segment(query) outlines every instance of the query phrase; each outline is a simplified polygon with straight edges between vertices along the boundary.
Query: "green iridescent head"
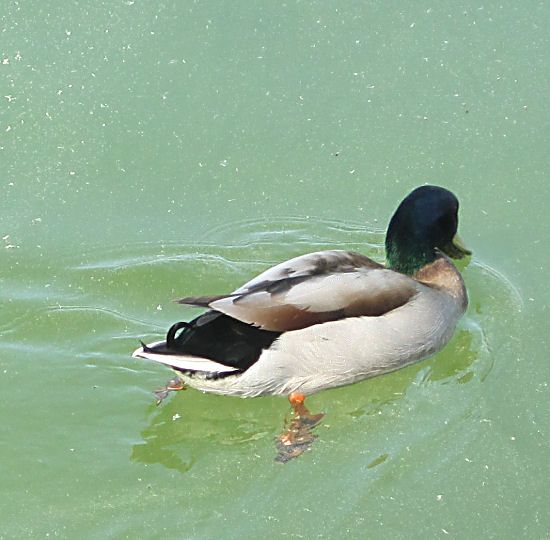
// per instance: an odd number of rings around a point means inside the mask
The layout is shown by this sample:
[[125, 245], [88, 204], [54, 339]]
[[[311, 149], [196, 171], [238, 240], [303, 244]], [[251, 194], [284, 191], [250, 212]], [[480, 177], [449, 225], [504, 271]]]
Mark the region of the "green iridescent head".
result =
[[392, 269], [409, 275], [413, 274], [422, 267], [436, 259], [438, 250], [456, 259], [462, 258], [470, 253], [455, 237], [457, 232], [459, 203], [454, 194], [443, 188], [435, 186], [423, 186], [414, 190], [403, 200], [390, 220], [386, 237], [386, 254], [388, 267]]

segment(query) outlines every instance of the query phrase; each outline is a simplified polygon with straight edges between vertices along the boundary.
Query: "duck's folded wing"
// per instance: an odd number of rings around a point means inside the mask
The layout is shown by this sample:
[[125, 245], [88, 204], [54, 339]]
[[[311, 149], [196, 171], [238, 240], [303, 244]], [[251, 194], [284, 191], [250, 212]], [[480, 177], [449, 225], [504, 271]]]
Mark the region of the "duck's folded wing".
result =
[[300, 329], [323, 322], [358, 316], [380, 316], [406, 303], [417, 291], [414, 281], [406, 276], [387, 269], [363, 255], [351, 252], [334, 250], [312, 253], [286, 261], [264, 272], [229, 295], [209, 297], [189, 297], [181, 299], [178, 303], [207, 307], [266, 330], [281, 332]]

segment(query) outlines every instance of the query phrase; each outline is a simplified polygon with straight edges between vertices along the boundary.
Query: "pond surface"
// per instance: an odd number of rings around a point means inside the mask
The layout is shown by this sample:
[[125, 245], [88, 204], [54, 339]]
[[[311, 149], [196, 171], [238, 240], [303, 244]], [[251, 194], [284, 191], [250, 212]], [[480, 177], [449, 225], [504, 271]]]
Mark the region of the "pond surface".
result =
[[[1, 16], [0, 213], [0, 397], [2, 420], [0, 538], [317, 538], [543, 538], [549, 535], [550, 362], [548, 358], [549, 180], [548, 141], [550, 136], [548, 2], [518, 3], [342, 2], [81, 2], [6, 2]], [[193, 318], [199, 311], [172, 303], [181, 295], [226, 293], [271, 265], [309, 251], [328, 248], [354, 249], [383, 262], [383, 231], [404, 194], [424, 182], [446, 186], [460, 197], [460, 236], [475, 255], [462, 267], [471, 303], [451, 343], [440, 354], [402, 371], [308, 398], [311, 410], [326, 412], [311, 450], [284, 465], [275, 461], [275, 442], [290, 408], [283, 398], [240, 399], [182, 391], [156, 408], [152, 392], [172, 376], [165, 367], [130, 358], [140, 340], [159, 340], [171, 322]]]

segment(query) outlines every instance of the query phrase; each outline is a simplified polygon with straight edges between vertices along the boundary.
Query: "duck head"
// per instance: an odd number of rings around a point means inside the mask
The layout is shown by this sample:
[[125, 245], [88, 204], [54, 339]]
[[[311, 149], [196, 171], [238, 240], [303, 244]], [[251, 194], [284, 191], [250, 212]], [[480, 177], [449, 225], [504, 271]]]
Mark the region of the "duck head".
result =
[[458, 214], [459, 202], [453, 193], [446, 189], [436, 186], [422, 186], [412, 191], [401, 203], [390, 220], [386, 237], [386, 254], [388, 267], [404, 274], [411, 275], [427, 264], [434, 261], [438, 256], [438, 251], [443, 252], [456, 260], [472, 253], [462, 246], [456, 236], [458, 225]]

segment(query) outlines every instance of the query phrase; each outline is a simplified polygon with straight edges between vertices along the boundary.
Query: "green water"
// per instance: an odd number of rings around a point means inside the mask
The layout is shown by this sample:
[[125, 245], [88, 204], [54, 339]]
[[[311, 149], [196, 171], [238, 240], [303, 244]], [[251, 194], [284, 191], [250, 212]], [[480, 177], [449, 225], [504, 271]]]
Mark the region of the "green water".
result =
[[[550, 372], [548, 345], [549, 188], [548, 143], [550, 133], [549, 2], [343, 2], [169, 1], [63, 2], [3, 1], [0, 13], [0, 216], [1, 332], [0, 538], [349, 538], [547, 538], [550, 534], [548, 479]], [[280, 432], [289, 405], [281, 398], [247, 400], [182, 391], [157, 409], [151, 392], [172, 376], [166, 368], [130, 358], [139, 339], [158, 340], [170, 323], [198, 313], [170, 302], [180, 295], [228, 292], [271, 264], [308, 251], [329, 247], [357, 249], [381, 261], [384, 228], [396, 205], [410, 189], [427, 181], [452, 188], [461, 201], [461, 236], [475, 256], [463, 269], [472, 302], [450, 345], [434, 358], [387, 376], [310, 397], [310, 409], [327, 413], [311, 451], [285, 465], [275, 463], [274, 437]]]

